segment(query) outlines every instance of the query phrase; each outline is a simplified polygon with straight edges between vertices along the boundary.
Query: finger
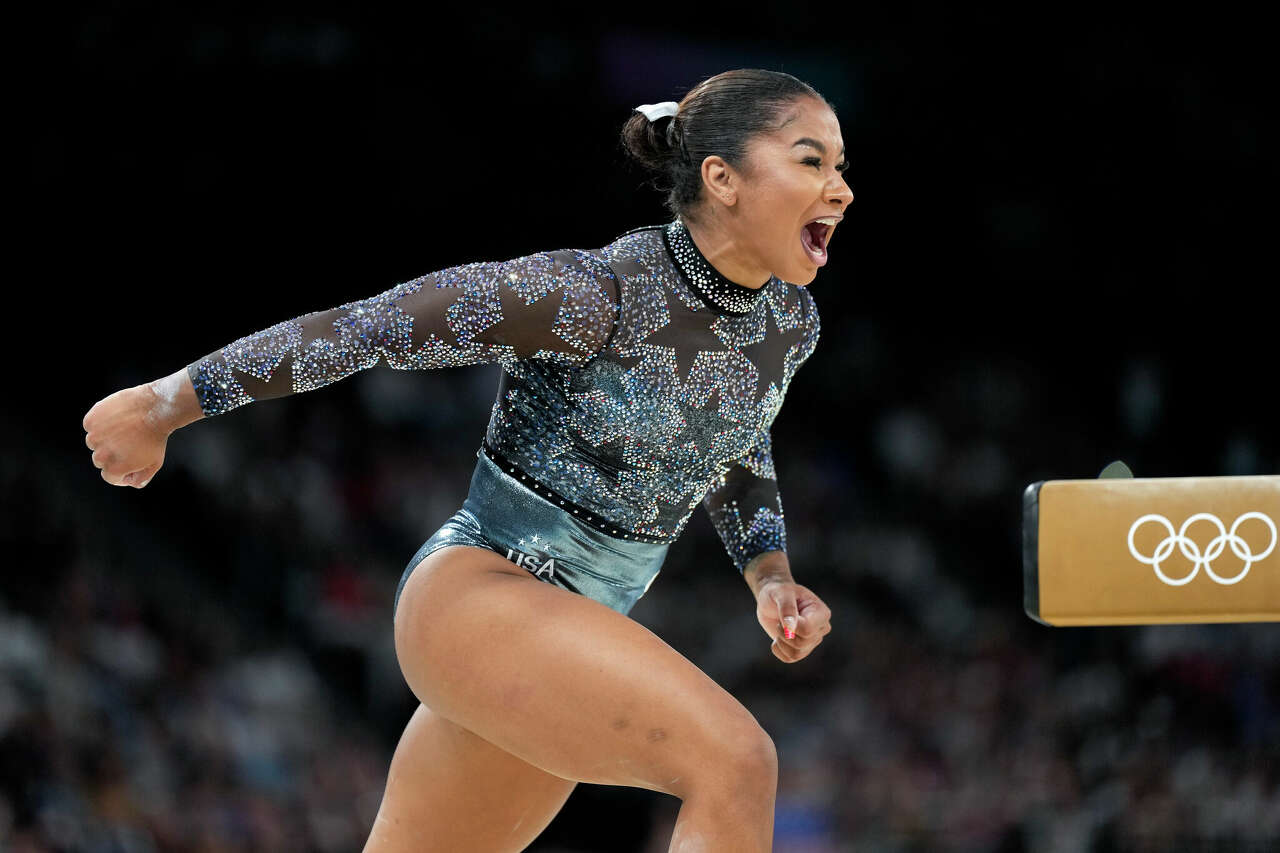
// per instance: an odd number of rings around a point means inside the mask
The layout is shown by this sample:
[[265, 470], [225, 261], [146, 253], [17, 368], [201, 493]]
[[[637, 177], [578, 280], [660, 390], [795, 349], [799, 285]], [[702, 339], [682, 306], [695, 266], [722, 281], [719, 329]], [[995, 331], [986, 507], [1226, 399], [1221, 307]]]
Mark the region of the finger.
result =
[[87, 447], [91, 450], [96, 450], [96, 442], [92, 440], [90, 434], [86, 432], [85, 439], [85, 443]]
[[124, 483], [139, 489], [144, 488], [151, 481], [160, 466], [156, 465], [126, 475], [124, 479]]
[[831, 610], [823, 601], [806, 588], [798, 587], [797, 604], [802, 615], [818, 620], [830, 620]]
[[800, 653], [815, 644], [817, 640], [808, 640], [797, 637], [789, 640], [782, 637], [775, 638], [778, 645], [792, 654], [793, 656]]
[[801, 615], [796, 631], [796, 637], [800, 639], [809, 639], [820, 636], [823, 627], [823, 623], [818, 622], [806, 615]]
[[770, 591], [770, 596], [777, 608], [778, 617], [783, 629], [783, 635], [785, 639], [794, 639], [799, 619], [794, 588], [790, 586], [780, 586]]
[[775, 651], [775, 656], [787, 663], [792, 663], [797, 662], [807, 657], [813, 650], [816, 646], [818, 642], [808, 643], [802, 646], [793, 646], [783, 642], [778, 642], [778, 647]]
[[800, 614], [800, 624], [797, 632], [799, 636], [806, 637], [820, 636], [824, 628], [829, 629], [831, 612], [827, 606], [815, 598], [810, 598], [802, 595], [798, 599]]
[[102, 479], [112, 486], [121, 486], [125, 484], [121, 482], [121, 479], [119, 475], [108, 473], [105, 469], [101, 473]]
[[830, 630], [830, 624], [829, 620], [816, 616], [805, 614], [800, 617], [800, 621], [797, 630], [797, 636], [803, 638], [812, 638], [821, 636]]
[[831, 629], [828, 623], [819, 624], [807, 623], [803, 617], [797, 633], [796, 645], [814, 645], [822, 639]]
[[823, 637], [830, 631], [829, 627], [821, 627], [814, 629], [809, 635], [802, 635], [798, 634], [796, 640], [790, 642], [791, 647], [797, 651], [806, 654], [822, 642]]
[[97, 449], [91, 454], [91, 459], [94, 466], [100, 469], [104, 469], [111, 460], [108, 453], [102, 449]]

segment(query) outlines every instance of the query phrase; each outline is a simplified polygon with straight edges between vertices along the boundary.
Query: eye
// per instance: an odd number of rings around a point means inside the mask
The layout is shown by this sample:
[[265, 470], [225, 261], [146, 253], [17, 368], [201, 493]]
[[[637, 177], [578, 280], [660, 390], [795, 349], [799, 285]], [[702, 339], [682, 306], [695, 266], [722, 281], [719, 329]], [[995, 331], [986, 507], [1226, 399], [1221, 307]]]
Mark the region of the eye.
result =
[[[807, 157], [802, 160], [802, 163], [820, 169], [822, 168], [822, 163], [820, 157]], [[847, 160], [839, 163], [834, 166], [837, 172], [842, 174], [848, 170], [850, 164]]]

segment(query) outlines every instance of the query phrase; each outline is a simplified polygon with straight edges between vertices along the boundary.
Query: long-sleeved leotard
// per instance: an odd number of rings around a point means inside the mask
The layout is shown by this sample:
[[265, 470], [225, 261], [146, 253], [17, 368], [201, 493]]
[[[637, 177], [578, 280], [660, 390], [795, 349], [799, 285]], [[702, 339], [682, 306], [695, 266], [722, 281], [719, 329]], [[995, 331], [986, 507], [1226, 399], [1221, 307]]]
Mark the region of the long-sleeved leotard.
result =
[[815, 347], [820, 329], [816, 307], [806, 289], [773, 278], [757, 291], [722, 278], [702, 257], [679, 219], [667, 225], [633, 230], [602, 249], [546, 252], [506, 261], [465, 264], [414, 279], [370, 298], [281, 323], [232, 343], [187, 368], [206, 416], [219, 414], [249, 402], [317, 388], [384, 360], [394, 368], [425, 368], [501, 361], [504, 369], [482, 450], [495, 462], [582, 519], [617, 537], [652, 542], [672, 542], [701, 500], [739, 571], [758, 553], [785, 549], [785, 532], [769, 431], [793, 374]]

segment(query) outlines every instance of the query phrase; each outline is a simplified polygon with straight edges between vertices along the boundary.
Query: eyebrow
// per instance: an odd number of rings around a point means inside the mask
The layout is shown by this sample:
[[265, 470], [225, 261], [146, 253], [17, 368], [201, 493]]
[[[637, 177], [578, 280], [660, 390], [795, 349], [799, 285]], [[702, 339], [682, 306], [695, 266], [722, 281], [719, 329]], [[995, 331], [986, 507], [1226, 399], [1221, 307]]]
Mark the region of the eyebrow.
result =
[[[812, 138], [804, 137], [795, 142], [792, 147], [803, 145], [815, 148], [821, 153], [825, 155], [827, 151], [824, 144]], [[842, 157], [845, 153], [846, 149], [842, 147], [841, 152]]]

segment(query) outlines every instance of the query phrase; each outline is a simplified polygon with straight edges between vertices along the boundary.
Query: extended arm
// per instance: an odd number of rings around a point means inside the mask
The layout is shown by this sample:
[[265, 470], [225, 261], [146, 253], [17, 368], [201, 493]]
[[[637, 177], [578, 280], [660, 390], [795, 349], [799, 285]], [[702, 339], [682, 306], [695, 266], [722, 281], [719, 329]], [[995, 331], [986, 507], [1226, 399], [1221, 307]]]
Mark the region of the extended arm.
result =
[[319, 388], [383, 360], [395, 368], [426, 368], [532, 358], [550, 359], [573, 364], [584, 362], [602, 348], [615, 323], [617, 286], [608, 264], [592, 253], [569, 250], [537, 254], [502, 262], [467, 264], [414, 279], [373, 297], [286, 321], [241, 339], [163, 379], [119, 391], [94, 404], [83, 420], [87, 443], [106, 482], [143, 488], [163, 463], [167, 438], [173, 431], [201, 417], [218, 415], [251, 401]]
[[414, 279], [373, 297], [286, 321], [238, 340], [189, 366], [188, 373], [205, 415], [220, 414], [252, 401], [316, 389], [385, 360], [391, 368], [431, 368], [540, 357], [568, 363], [583, 363], [604, 345], [616, 317], [616, 283], [605, 261], [587, 252], [559, 251], [532, 255], [508, 261], [467, 264]]

